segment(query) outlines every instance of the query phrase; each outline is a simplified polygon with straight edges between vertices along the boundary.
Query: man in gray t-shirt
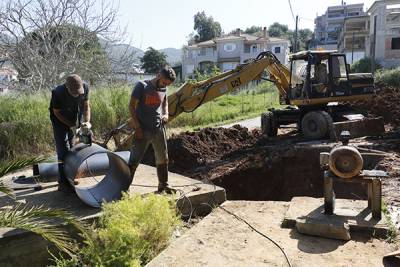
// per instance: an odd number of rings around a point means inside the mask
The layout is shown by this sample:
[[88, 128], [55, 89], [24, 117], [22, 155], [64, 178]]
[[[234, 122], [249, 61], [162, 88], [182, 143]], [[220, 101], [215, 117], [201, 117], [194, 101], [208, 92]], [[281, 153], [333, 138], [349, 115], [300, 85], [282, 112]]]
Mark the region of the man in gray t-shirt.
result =
[[143, 157], [147, 149], [149, 144], [152, 144], [155, 154], [157, 173], [159, 182], [158, 189], [159, 193], [163, 192], [170, 193], [173, 191], [168, 186], [168, 156], [166, 134], [164, 125], [168, 122], [168, 113], [167, 90], [166, 86], [170, 85], [177, 77], [174, 71], [171, 67], [167, 66], [162, 68], [155, 78], [151, 80], [137, 82], [131, 94], [131, 99], [129, 105], [129, 109], [131, 114], [133, 126], [135, 130], [129, 162], [132, 177], [134, 176], [136, 169]]

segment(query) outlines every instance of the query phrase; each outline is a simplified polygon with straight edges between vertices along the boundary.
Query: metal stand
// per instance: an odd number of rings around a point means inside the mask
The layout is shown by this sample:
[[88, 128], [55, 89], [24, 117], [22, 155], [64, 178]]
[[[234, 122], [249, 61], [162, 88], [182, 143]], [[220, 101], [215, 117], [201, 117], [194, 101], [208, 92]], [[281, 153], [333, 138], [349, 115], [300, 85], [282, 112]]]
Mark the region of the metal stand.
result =
[[368, 183], [368, 207], [372, 212], [372, 216], [374, 219], [381, 220], [382, 191], [381, 177], [387, 177], [387, 173], [383, 171], [371, 170], [364, 170], [360, 175], [350, 178], [342, 178], [338, 177], [330, 171], [328, 170], [324, 172], [324, 202], [325, 214], [330, 215], [334, 214], [335, 204], [335, 194], [333, 189], [333, 185], [334, 181], [348, 182], [353, 183]]

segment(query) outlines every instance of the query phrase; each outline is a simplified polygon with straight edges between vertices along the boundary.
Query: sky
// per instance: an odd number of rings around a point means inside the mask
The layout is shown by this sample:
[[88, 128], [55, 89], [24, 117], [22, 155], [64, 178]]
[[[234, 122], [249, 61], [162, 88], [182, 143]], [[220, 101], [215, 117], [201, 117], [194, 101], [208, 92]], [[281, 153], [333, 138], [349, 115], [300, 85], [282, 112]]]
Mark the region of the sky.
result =
[[[243, 30], [253, 25], [267, 27], [275, 22], [288, 25], [290, 29], [295, 29], [295, 22], [291, 12], [288, 0], [276, 0], [274, 1], [266, 0], [183, 0], [119, 0], [119, 23], [126, 26], [127, 34], [133, 46], [146, 50], [150, 46], [156, 49], [170, 48], [180, 48], [187, 43], [187, 37], [193, 30], [194, 21], [193, 16], [198, 12], [204, 11], [207, 16], [212, 16], [214, 20], [220, 23], [223, 31], [227, 33], [235, 29], [240, 28]], [[299, 15], [299, 28], [305, 28], [314, 29], [314, 18], [318, 15], [324, 14], [328, 6], [341, 5], [341, 0], [290, 0], [294, 16]], [[364, 3], [364, 9], [369, 8], [374, 1], [372, 0], [360, 1], [346, 0], [346, 4]]]

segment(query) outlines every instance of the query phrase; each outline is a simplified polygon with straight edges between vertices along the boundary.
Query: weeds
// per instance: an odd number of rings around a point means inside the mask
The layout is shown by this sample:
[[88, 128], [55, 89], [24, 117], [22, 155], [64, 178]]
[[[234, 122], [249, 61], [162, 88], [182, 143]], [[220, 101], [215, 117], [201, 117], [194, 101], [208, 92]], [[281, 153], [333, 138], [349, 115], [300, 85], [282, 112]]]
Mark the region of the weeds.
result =
[[75, 266], [78, 262], [85, 266], [122, 266], [143, 266], [161, 252], [168, 244], [174, 230], [181, 222], [176, 213], [175, 201], [171, 198], [152, 194], [143, 198], [140, 195], [130, 196], [126, 194], [120, 201], [106, 204], [102, 207], [103, 212], [97, 229], [93, 229], [92, 236], [86, 239], [85, 243], [79, 255], [71, 259], [60, 258], [55, 260], [56, 266]]
[[382, 202], [382, 212], [385, 218], [389, 228], [388, 230], [387, 241], [389, 243], [393, 243], [396, 241], [397, 235], [397, 231], [396, 227], [392, 221], [387, 207], [386, 203]]

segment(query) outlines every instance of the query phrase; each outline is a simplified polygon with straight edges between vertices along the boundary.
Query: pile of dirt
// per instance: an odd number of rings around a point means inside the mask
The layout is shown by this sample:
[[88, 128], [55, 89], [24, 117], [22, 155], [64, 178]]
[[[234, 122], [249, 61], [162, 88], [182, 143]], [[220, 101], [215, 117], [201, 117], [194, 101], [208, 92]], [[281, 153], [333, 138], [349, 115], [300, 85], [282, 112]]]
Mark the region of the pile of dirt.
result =
[[[168, 139], [169, 161], [170, 170], [179, 173], [185, 173], [190, 170], [197, 168], [201, 166], [205, 166], [219, 160], [225, 155], [242, 148], [250, 146], [257, 142], [260, 135], [260, 131], [249, 132], [247, 128], [236, 125], [230, 128], [206, 128], [196, 132], [185, 132], [178, 135], [174, 135]], [[146, 154], [143, 162], [147, 164], [154, 165], [154, 158], [152, 149], [149, 149]]]
[[377, 89], [377, 95], [368, 100], [356, 102], [354, 105], [355, 107], [366, 111], [366, 112], [376, 116], [383, 116], [385, 123], [390, 123], [398, 128], [400, 125], [400, 89], [398, 88], [388, 86], [382, 83], [379, 83], [376, 85]]

